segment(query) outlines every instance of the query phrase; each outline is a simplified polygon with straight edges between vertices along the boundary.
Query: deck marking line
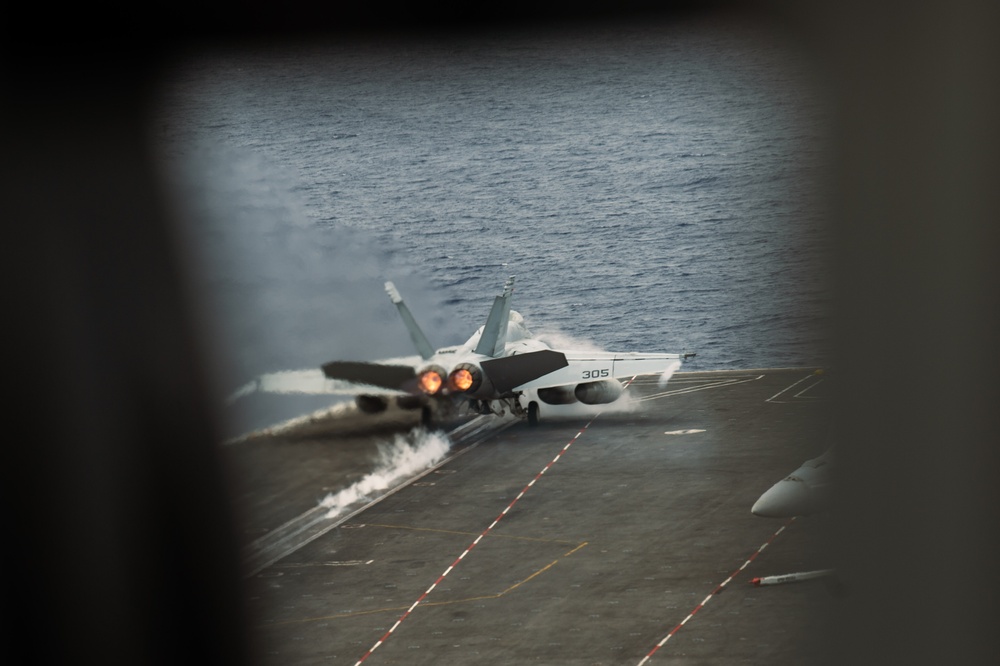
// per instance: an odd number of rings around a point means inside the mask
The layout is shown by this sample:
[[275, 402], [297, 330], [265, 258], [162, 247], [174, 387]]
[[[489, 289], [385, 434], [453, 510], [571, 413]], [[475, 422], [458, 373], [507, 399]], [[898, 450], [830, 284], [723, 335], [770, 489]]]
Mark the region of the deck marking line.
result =
[[[538, 474], [533, 481], [529, 483], [501, 514], [479, 537], [486, 536], [519, 500], [540, 476], [556, 462], [559, 458], [586, 430], [604, 411], [597, 414], [585, 425], [574, 436], [563, 448], [554, 460], [550, 461]], [[393, 631], [404, 620], [412, 613], [415, 609], [430, 593], [434, 586], [432, 586], [422, 594], [408, 611], [402, 615], [390, 631], [384, 636], [356, 662], [354, 666], [360, 666], [372, 653]], [[477, 543], [473, 542], [439, 578], [437, 582], [441, 582]], [[634, 376], [622, 385], [626, 388], [630, 383], [635, 380]]]
[[753, 381], [757, 381], [766, 376], [762, 374], [756, 377], [751, 377], [743, 379], [731, 380], [726, 380], [714, 383], [701, 385], [689, 388], [674, 389], [653, 394], [637, 399], [640, 401], [645, 401], [705, 390], [716, 388], [721, 388]]
[[824, 398], [804, 395], [808, 392], [812, 390], [821, 384], [822, 384], [826, 377], [824, 377], [809, 385], [804, 388], [792, 397], [797, 398], [804, 400], [821, 400]]
[[658, 650], [662, 647], [717, 594], [742, 571], [771, 543], [788, 527], [795, 521], [794, 516], [781, 527], [763, 544], [732, 574], [726, 580], [720, 584], [677, 625], [643, 657], [637, 666], [642, 666], [648, 662]]
[[[815, 377], [815, 373], [812, 373], [800, 379], [789, 386], [783, 389], [776, 394], [766, 400], [765, 402], [770, 402], [774, 401], [783, 394], [792, 389], [801, 383], [811, 378]], [[808, 389], [804, 389], [803, 392], [806, 390]]]

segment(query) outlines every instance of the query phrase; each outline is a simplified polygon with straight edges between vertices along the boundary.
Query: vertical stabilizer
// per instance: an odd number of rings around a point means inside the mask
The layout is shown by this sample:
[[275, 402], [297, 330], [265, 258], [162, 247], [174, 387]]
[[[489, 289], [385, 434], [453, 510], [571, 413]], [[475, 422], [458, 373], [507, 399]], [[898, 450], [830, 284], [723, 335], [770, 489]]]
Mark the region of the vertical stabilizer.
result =
[[385, 282], [385, 289], [392, 301], [396, 306], [403, 321], [409, 333], [411, 339], [417, 351], [424, 360], [428, 359], [434, 354], [434, 350], [427, 338], [417, 323], [392, 282]]
[[476, 353], [494, 357], [500, 356], [505, 349], [510, 309], [510, 304], [515, 276], [511, 276], [505, 283], [503, 293], [496, 297], [480, 338], [475, 350]]

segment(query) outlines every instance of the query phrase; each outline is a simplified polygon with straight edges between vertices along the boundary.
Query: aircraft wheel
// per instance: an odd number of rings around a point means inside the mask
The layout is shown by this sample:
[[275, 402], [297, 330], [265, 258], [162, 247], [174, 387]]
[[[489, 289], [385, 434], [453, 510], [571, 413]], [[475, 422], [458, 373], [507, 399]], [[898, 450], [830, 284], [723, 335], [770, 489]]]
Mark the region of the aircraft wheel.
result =
[[537, 402], [531, 401], [528, 406], [527, 415], [528, 422], [530, 426], [535, 426], [538, 424], [539, 416], [539, 408]]

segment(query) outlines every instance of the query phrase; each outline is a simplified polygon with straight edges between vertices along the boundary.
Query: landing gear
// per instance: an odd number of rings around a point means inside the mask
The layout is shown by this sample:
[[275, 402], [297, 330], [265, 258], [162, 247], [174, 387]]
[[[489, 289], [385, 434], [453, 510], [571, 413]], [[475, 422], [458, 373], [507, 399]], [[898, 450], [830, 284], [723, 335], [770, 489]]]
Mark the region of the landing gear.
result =
[[537, 421], [538, 403], [532, 403], [534, 411], [534, 421], [531, 421], [530, 406], [529, 411], [525, 410], [520, 401], [521, 394], [509, 394], [503, 397], [487, 400], [468, 399], [467, 406], [471, 412], [483, 415], [493, 415], [501, 417], [505, 416], [509, 410], [511, 414], [522, 418], [527, 416], [533, 425]]
[[537, 402], [533, 401], [529, 403], [527, 413], [527, 418], [529, 426], [537, 426], [539, 418], [539, 408]]

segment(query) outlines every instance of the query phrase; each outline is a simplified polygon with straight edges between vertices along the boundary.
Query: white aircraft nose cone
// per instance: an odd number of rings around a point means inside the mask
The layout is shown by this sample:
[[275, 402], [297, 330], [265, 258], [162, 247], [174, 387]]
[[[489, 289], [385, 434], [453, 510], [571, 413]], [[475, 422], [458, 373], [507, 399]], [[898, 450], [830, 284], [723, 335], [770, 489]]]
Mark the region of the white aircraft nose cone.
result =
[[800, 479], [790, 476], [777, 483], [764, 493], [755, 503], [751, 509], [752, 513], [758, 516], [776, 518], [797, 516], [811, 513], [814, 509], [814, 497], [809, 486]]

